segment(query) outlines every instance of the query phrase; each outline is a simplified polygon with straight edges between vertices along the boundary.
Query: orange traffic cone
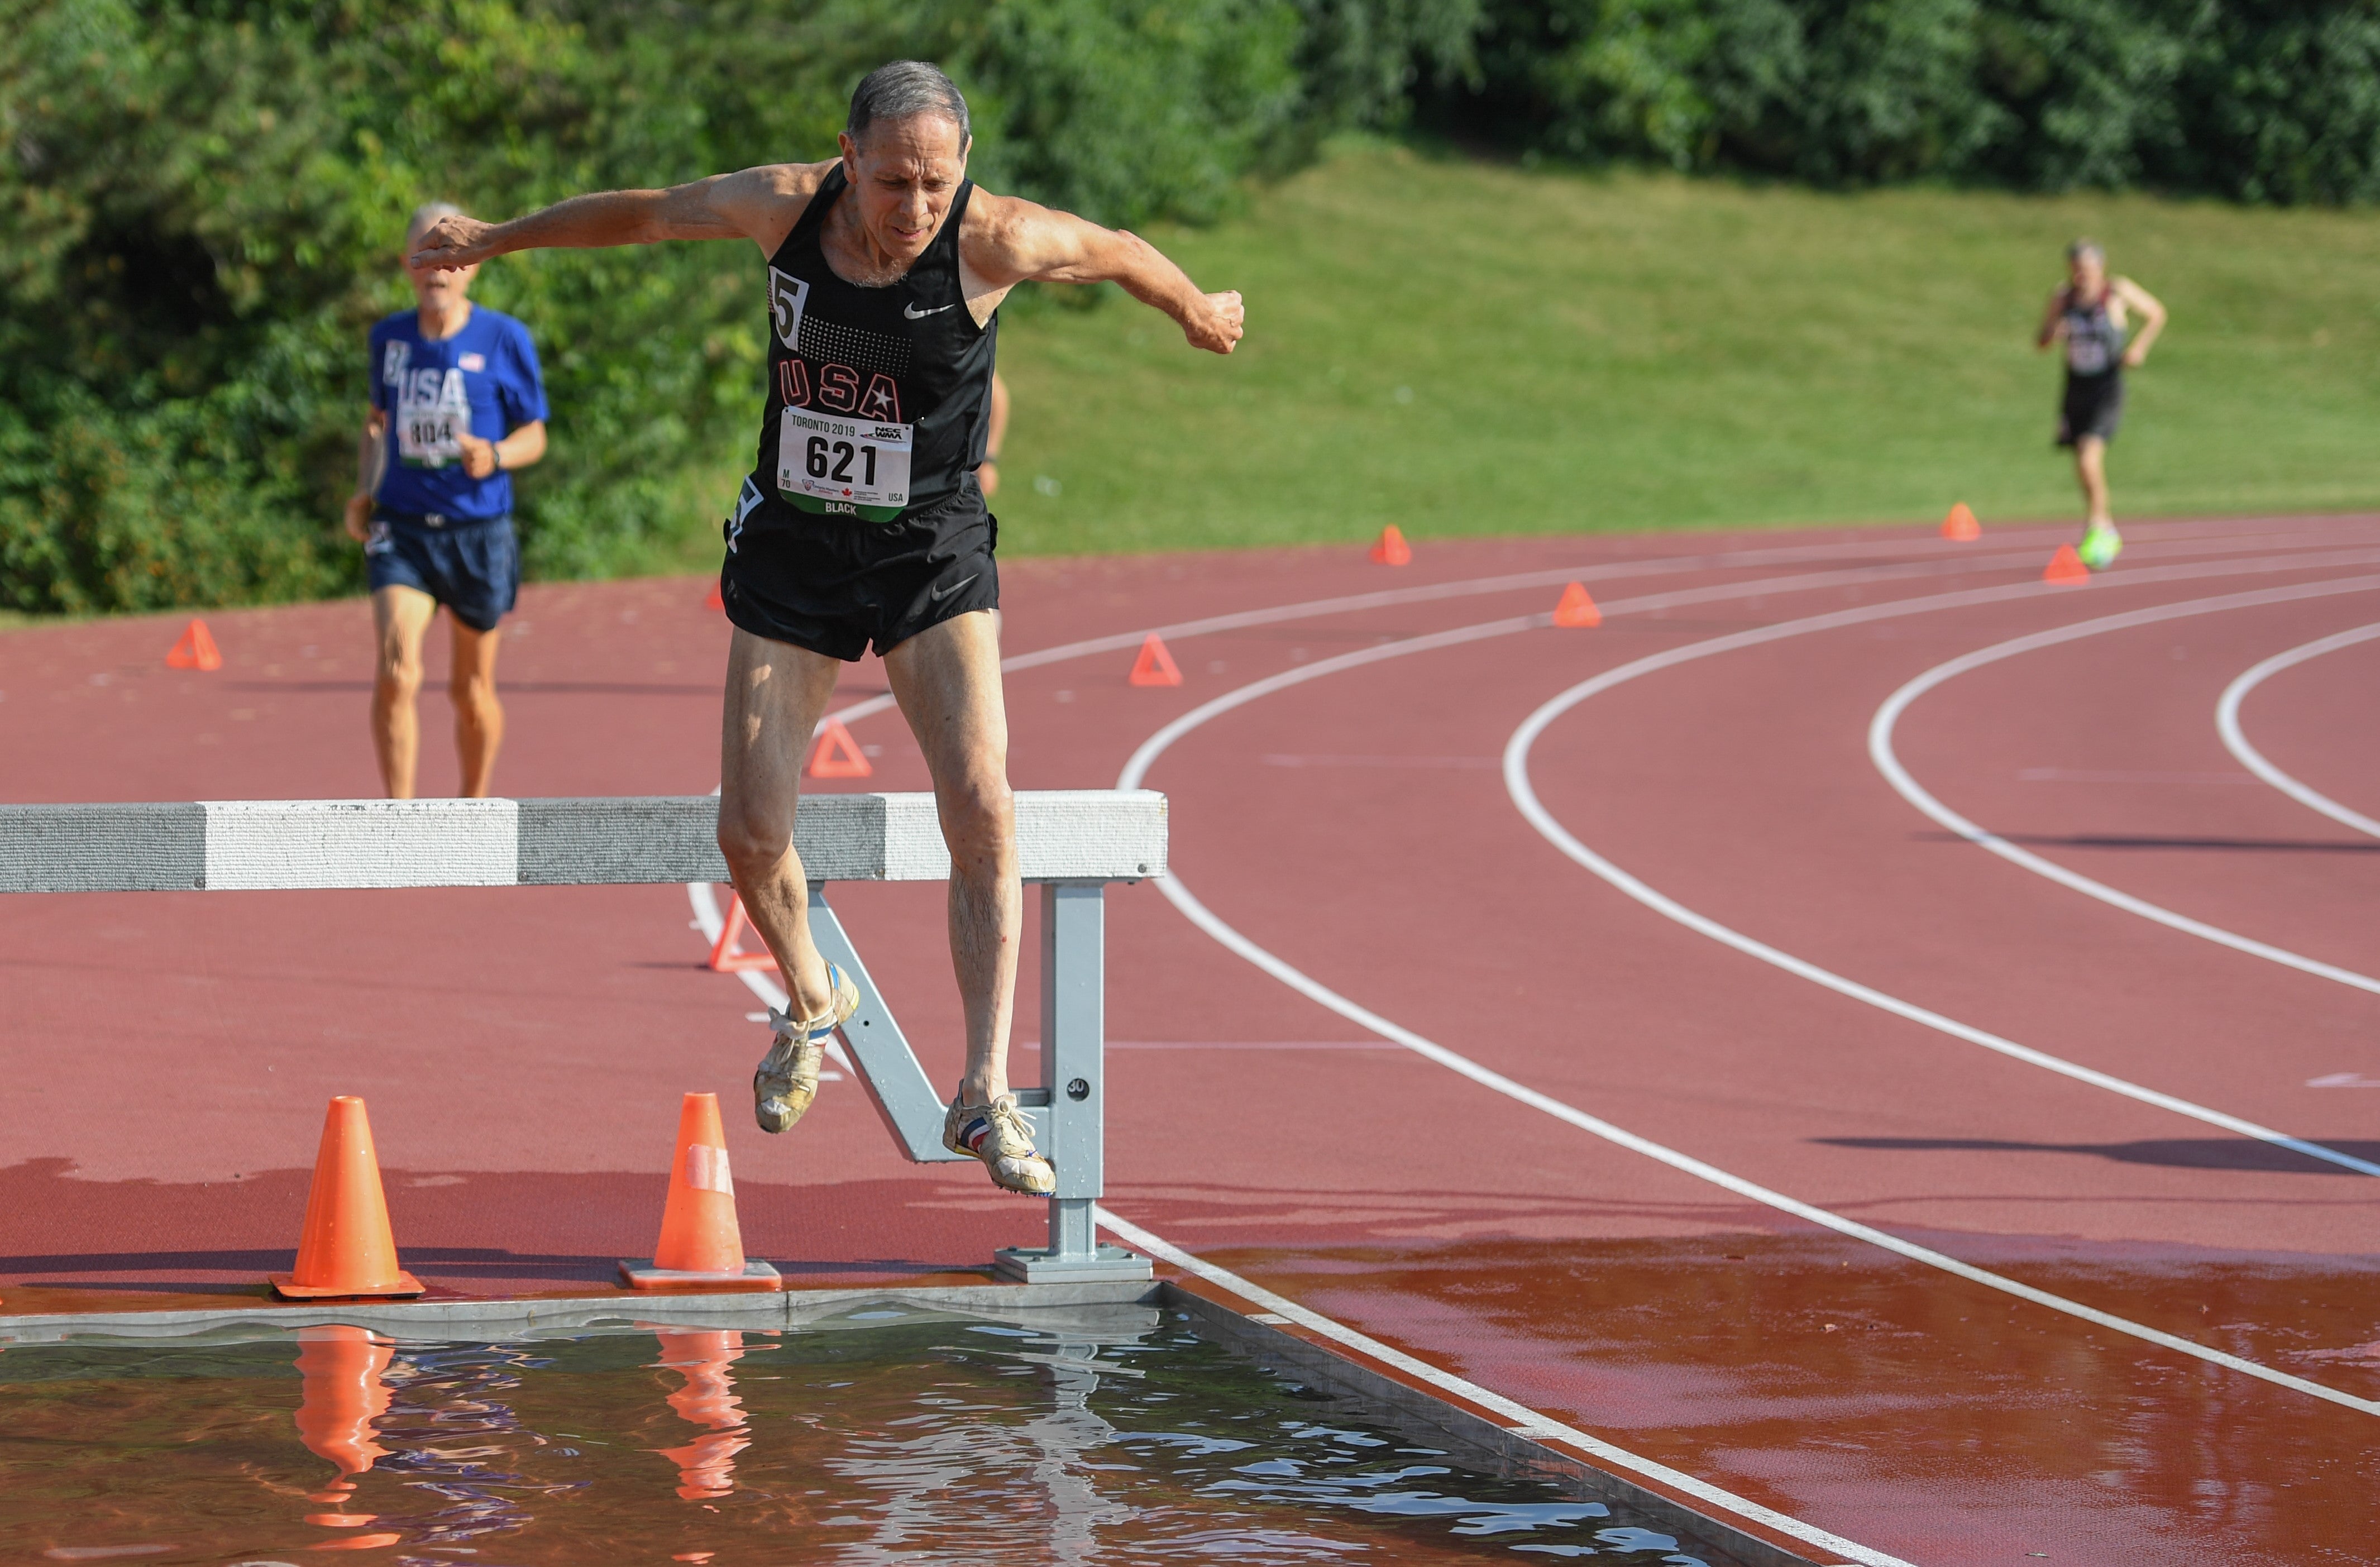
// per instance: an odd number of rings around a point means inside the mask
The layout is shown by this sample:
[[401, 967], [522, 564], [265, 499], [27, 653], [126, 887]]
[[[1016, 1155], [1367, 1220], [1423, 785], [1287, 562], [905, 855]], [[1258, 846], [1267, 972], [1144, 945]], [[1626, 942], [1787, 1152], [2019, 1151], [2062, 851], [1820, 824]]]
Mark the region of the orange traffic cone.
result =
[[2090, 580], [2090, 573], [2071, 544], [2062, 543], [2058, 548], [2043, 574], [2043, 581], [2053, 584], [2069, 585], [2086, 583]]
[[723, 600], [721, 586], [718, 580], [713, 579], [705, 601], [705, 607], [714, 612], [723, 613]]
[[168, 651], [165, 661], [169, 667], [207, 671], [219, 670], [225, 662], [203, 620], [194, 618], [189, 623], [182, 636]]
[[686, 1500], [722, 1497], [734, 1493], [734, 1457], [751, 1443], [742, 1405], [728, 1368], [746, 1352], [741, 1330], [674, 1330], [655, 1328], [662, 1354], [658, 1366], [680, 1372], [685, 1384], [665, 1400], [684, 1421], [709, 1428], [684, 1447], [656, 1451], [679, 1468], [678, 1496]]
[[[382, 1379], [393, 1356], [393, 1342], [353, 1325], [320, 1325], [297, 1329], [299, 1344], [296, 1364], [302, 1379], [302, 1401], [294, 1419], [306, 1448], [336, 1467], [339, 1476], [321, 1492], [308, 1494], [310, 1500], [338, 1503], [355, 1488], [346, 1477], [366, 1472], [387, 1452], [373, 1440], [372, 1422], [388, 1409], [393, 1394]], [[337, 1527], [351, 1527], [373, 1521], [371, 1514], [315, 1514], [309, 1522]]]
[[1556, 627], [1583, 628], [1600, 626], [1602, 614], [1581, 582], [1573, 581], [1566, 586], [1553, 613], [1552, 623]]
[[778, 1271], [767, 1263], [746, 1258], [735, 1213], [732, 1180], [717, 1099], [714, 1093], [685, 1094], [677, 1142], [659, 1241], [652, 1259], [624, 1259], [618, 1264], [624, 1282], [635, 1289], [711, 1288], [776, 1291], [783, 1286]]
[[1151, 632], [1146, 638], [1129, 675], [1129, 684], [1137, 686], [1177, 686], [1183, 684], [1183, 676], [1166, 647], [1157, 634]]
[[861, 778], [871, 776], [873, 769], [846, 727], [839, 719], [828, 718], [821, 726], [808, 768], [809, 776], [821, 779]]
[[716, 972], [740, 972], [775, 968], [775, 960], [765, 948], [757, 952], [746, 952], [740, 949], [739, 937], [750, 926], [738, 893], [732, 898], [730, 910], [708, 960], [708, 967]]
[[399, 1267], [364, 1099], [349, 1095], [331, 1099], [311, 1184], [294, 1271], [270, 1276], [274, 1292], [286, 1298], [411, 1296], [424, 1294], [424, 1285]]
[[1395, 566], [1410, 564], [1414, 554], [1399, 528], [1395, 524], [1385, 525], [1378, 539], [1369, 553], [1369, 558], [1376, 563]]
[[1941, 528], [1941, 536], [1947, 540], [1956, 541], [1971, 541], [1980, 538], [1981, 528], [1975, 515], [1964, 502], [1953, 504]]

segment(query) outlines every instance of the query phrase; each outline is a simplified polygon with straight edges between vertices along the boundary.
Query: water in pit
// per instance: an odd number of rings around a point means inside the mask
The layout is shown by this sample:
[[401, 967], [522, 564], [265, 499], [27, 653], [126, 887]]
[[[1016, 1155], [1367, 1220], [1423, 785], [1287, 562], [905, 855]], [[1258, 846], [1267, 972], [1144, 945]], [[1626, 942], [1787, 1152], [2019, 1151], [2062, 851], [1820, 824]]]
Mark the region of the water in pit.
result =
[[1263, 1369], [1201, 1335], [1178, 1312], [1121, 1307], [990, 1320], [881, 1305], [795, 1330], [620, 1326], [490, 1342], [412, 1342], [341, 1327], [140, 1342], [89, 1338], [9, 1347], [0, 1357], [0, 1561], [270, 1565], [346, 1549], [385, 1564], [687, 1562], [1158, 1563], [1593, 1561], [1723, 1567], [1734, 1557], [1594, 1500], [1559, 1478], [1510, 1477]]

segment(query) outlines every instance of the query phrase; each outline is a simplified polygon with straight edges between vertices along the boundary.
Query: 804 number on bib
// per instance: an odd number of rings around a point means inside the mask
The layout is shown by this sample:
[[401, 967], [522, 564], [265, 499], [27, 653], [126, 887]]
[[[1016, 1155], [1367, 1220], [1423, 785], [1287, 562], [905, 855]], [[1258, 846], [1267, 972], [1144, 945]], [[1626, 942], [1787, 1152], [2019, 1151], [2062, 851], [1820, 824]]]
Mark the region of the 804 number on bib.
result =
[[787, 407], [782, 414], [777, 481], [781, 492], [856, 506], [901, 508], [907, 505], [914, 430], [912, 425], [850, 419]]

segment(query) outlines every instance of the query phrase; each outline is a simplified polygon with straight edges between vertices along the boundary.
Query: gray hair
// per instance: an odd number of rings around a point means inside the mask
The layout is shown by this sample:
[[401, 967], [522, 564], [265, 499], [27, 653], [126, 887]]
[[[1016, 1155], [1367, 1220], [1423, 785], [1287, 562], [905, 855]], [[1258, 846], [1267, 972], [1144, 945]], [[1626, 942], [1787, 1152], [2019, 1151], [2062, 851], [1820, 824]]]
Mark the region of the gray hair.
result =
[[409, 216], [407, 230], [408, 235], [421, 232], [443, 217], [465, 215], [460, 206], [443, 200], [433, 200], [418, 206]]
[[930, 63], [905, 59], [881, 66], [863, 78], [853, 94], [845, 130], [856, 145], [863, 142], [868, 130], [879, 120], [899, 120], [923, 115], [936, 115], [952, 122], [958, 129], [963, 149], [972, 140], [968, 109], [962, 92], [945, 73]]
[[2085, 237], [2076, 239], [2066, 248], [2066, 255], [2070, 262], [2081, 260], [2087, 256], [2097, 261], [2104, 266], [2106, 260], [2105, 249], [2095, 240]]

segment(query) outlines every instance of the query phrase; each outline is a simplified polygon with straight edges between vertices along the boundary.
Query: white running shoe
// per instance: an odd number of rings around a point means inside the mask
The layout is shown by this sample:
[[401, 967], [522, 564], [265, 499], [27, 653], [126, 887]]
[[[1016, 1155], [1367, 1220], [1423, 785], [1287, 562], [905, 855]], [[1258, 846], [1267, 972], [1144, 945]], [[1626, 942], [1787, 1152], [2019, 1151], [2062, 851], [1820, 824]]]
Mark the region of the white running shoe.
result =
[[820, 1078], [824, 1041], [856, 1012], [859, 999], [856, 985], [831, 962], [826, 968], [833, 1000], [828, 1014], [800, 1021], [772, 1008], [769, 1015], [776, 1032], [771, 1048], [756, 1070], [753, 1080], [756, 1119], [762, 1131], [780, 1134], [797, 1123], [814, 1099]]
[[986, 1164], [996, 1186], [1026, 1195], [1048, 1196], [1054, 1192], [1054, 1171], [1050, 1161], [1036, 1151], [1031, 1130], [1013, 1094], [1001, 1095], [988, 1104], [969, 1106], [963, 1103], [964, 1093], [948, 1106], [942, 1142], [949, 1150], [978, 1159]]

